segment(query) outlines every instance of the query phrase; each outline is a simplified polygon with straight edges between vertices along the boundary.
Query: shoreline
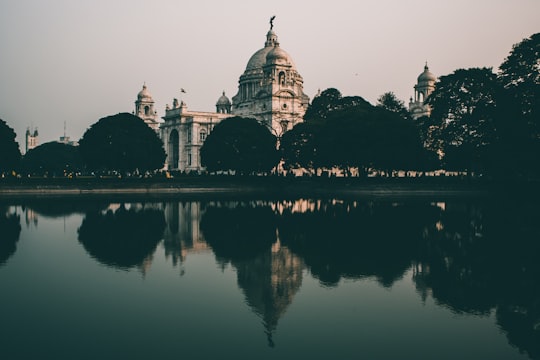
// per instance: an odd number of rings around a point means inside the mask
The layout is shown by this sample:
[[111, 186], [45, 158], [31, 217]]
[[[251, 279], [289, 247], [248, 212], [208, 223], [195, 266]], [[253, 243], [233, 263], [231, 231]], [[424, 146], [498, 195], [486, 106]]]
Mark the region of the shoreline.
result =
[[[158, 199], [193, 197], [225, 197], [280, 198], [323, 197], [384, 197], [388, 198], [411, 197], [433, 198], [437, 199], [449, 197], [487, 197], [506, 193], [509, 187], [482, 182], [468, 182], [464, 180], [447, 179], [420, 181], [409, 179], [379, 179], [323, 178], [295, 178], [291, 179], [281, 178], [222, 178], [218, 179], [200, 178], [186, 178], [177, 180], [117, 179], [101, 181], [83, 181], [63, 179], [40, 179], [18, 182], [0, 182], [0, 200], [64, 198], [68, 199], [91, 198], [125, 198], [134, 197]], [[521, 186], [511, 186], [514, 195], [527, 194]], [[526, 186], [538, 194], [538, 186]]]

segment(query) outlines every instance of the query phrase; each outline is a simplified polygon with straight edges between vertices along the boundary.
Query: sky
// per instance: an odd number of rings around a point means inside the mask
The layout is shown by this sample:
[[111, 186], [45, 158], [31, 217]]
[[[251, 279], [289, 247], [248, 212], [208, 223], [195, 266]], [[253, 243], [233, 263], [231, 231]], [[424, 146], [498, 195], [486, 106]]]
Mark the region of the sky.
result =
[[275, 15], [274, 28], [281, 46], [291, 56], [304, 80], [304, 92], [312, 99], [319, 89], [336, 88], [344, 95], [359, 96], [374, 104], [382, 93], [391, 91], [407, 104], [414, 91], [413, 87], [426, 62], [436, 76], [447, 75], [460, 68], [491, 67], [496, 71], [516, 43], [540, 31], [540, 0], [287, 0], [259, 2], [244, 0], [214, 1], [142, 0], [0, 0], [0, 118], [16, 131], [21, 150], [24, 154], [24, 133], [28, 127], [38, 129], [41, 143], [56, 140], [65, 133], [77, 141], [90, 126], [101, 118], [121, 112], [132, 112], [137, 95], [145, 82], [153, 97], [158, 115], [163, 117], [166, 104], [172, 104], [173, 98], [181, 99], [193, 111], [215, 111], [215, 103], [224, 90], [230, 99], [236, 94], [239, 78], [252, 54], [264, 46], [271, 16]]

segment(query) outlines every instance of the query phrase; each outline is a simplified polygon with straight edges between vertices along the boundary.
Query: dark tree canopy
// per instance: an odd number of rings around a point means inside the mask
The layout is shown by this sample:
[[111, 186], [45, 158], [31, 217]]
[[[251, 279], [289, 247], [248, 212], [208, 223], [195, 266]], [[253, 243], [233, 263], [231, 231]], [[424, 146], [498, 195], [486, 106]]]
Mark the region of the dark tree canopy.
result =
[[341, 168], [356, 167], [366, 169], [370, 167], [387, 170], [397, 169], [395, 170], [418, 169], [423, 167], [423, 158], [424, 154], [418, 131], [413, 123], [402, 118], [397, 114], [381, 108], [373, 107], [368, 108], [358, 107], [333, 113], [330, 117], [325, 130], [320, 133], [325, 135], [320, 141], [320, 153], [321, 165], [328, 167], [336, 166]]
[[506, 95], [514, 102], [520, 114], [524, 116], [526, 119], [532, 135], [536, 136], [540, 135], [540, 36], [539, 32], [513, 46], [511, 53], [500, 66], [499, 78], [502, 84], [507, 91]]
[[313, 100], [311, 115], [305, 117], [306, 121], [297, 125], [282, 137], [280, 148], [286, 168], [302, 167], [311, 170], [325, 168], [340, 168], [347, 172], [351, 168], [358, 168], [361, 172], [373, 167], [386, 170], [397, 169], [403, 170], [424, 168], [425, 153], [422, 147], [418, 131], [413, 122], [403, 117], [399, 113], [388, 110], [381, 106], [375, 107], [360, 97], [344, 97], [335, 89], [327, 89]]
[[7, 123], [1, 119], [0, 120], [0, 174], [4, 173], [8, 173], [16, 169], [19, 165], [20, 160], [21, 156], [18, 143], [15, 139], [16, 135], [13, 129], [7, 125]]
[[500, 141], [495, 153], [499, 165], [498, 174], [504, 176], [516, 176], [530, 178], [540, 178], [540, 116], [540, 32], [513, 46], [510, 54], [500, 66], [499, 80], [504, 89], [503, 93], [498, 102], [497, 122]]
[[115, 170], [123, 172], [136, 170], [143, 171], [153, 170], [162, 168], [166, 155], [163, 147], [163, 143], [155, 131], [150, 128], [143, 120], [136, 116], [128, 113], [119, 113], [119, 114], [106, 117], [101, 119], [87, 130], [79, 142], [81, 156], [91, 170], [101, 170], [110, 171]]
[[408, 120], [412, 120], [408, 110], [402, 100], [398, 99], [396, 95], [392, 92], [386, 92], [377, 99], [377, 106], [398, 114], [404, 119]]
[[284, 134], [281, 139], [280, 144], [280, 151], [285, 168], [303, 168], [311, 170], [315, 168], [317, 163], [317, 142], [319, 138], [322, 127], [321, 125], [305, 122], [298, 124]]
[[209, 171], [225, 171], [232, 170], [243, 174], [247, 174], [255, 172], [267, 172], [274, 168], [279, 161], [278, 152], [276, 148], [277, 139], [267, 128], [256, 120], [251, 118], [235, 117], [222, 120], [207, 137], [200, 151], [202, 165]]
[[367, 101], [360, 97], [356, 96], [351, 96], [343, 97], [340, 91], [334, 88], [330, 88], [323, 91], [315, 97], [304, 115], [304, 120], [307, 122], [320, 122], [326, 120], [331, 113], [340, 110], [344, 110], [356, 107], [370, 107], [371, 105]]
[[81, 170], [83, 168], [83, 164], [78, 147], [63, 143], [53, 141], [40, 145], [30, 151], [23, 157], [22, 166], [24, 172], [31, 174], [47, 174], [56, 176], [60, 176]]
[[496, 141], [495, 121], [496, 107], [496, 102], [499, 92], [498, 82], [495, 75], [490, 68], [471, 68], [469, 69], [459, 69], [448, 75], [440, 77], [432, 94], [428, 97], [427, 102], [432, 108], [430, 119], [431, 124], [438, 128], [430, 134], [439, 137], [439, 141], [434, 140], [430, 143], [442, 145], [439, 151], [445, 155], [446, 169], [467, 170], [482, 169], [485, 165], [487, 148]]
[[336, 88], [330, 88], [325, 90], [319, 94], [314, 98], [306, 111], [304, 115], [304, 120], [309, 121], [314, 121], [322, 119], [326, 119], [330, 112], [335, 110], [339, 105], [342, 95]]

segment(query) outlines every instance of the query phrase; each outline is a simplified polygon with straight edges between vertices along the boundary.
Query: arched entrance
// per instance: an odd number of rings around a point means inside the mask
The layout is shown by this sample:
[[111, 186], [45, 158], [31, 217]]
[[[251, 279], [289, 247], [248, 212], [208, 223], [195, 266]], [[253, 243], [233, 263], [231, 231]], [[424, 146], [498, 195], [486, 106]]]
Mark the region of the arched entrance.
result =
[[169, 169], [174, 170], [174, 169], [178, 169], [179, 165], [179, 135], [177, 130], [172, 130], [169, 136], [168, 152], [169, 164]]

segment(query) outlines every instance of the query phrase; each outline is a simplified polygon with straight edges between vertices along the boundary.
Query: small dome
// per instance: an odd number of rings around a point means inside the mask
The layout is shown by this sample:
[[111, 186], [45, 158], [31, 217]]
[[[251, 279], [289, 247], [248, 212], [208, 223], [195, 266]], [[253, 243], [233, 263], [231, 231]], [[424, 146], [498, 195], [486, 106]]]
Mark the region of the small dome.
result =
[[223, 91], [223, 93], [221, 97], [218, 100], [216, 104], [217, 106], [222, 105], [231, 105], [231, 102], [229, 98], [225, 95], [225, 91]]
[[437, 78], [434, 74], [430, 72], [428, 67], [427, 64], [426, 64], [424, 68], [424, 72], [420, 74], [418, 78], [418, 82], [429, 82], [433, 81], [433, 82], [437, 80]]
[[137, 96], [138, 100], [152, 100], [152, 96], [147, 89], [146, 85], [144, 84], [142, 89], [138, 94]]
[[290, 59], [289, 55], [282, 49], [277, 44], [272, 50], [267, 53], [266, 58], [266, 62], [268, 63], [282, 61], [289, 63], [291, 62]]

